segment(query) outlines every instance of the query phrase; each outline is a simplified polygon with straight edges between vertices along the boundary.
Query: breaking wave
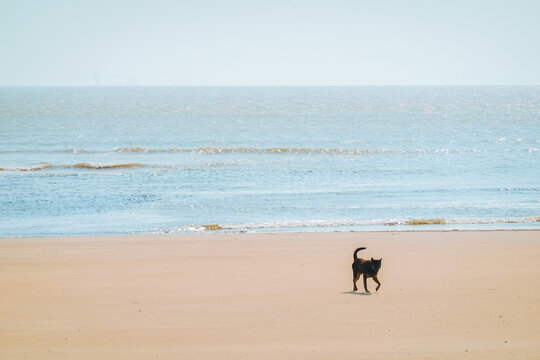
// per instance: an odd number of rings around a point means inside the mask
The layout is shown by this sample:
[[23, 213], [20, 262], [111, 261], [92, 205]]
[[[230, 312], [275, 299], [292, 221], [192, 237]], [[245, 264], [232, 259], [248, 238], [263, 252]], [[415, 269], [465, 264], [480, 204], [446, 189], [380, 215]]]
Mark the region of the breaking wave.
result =
[[37, 171], [53, 167], [53, 165], [48, 163], [43, 163], [41, 164], [28, 166], [16, 167], [0, 167], [0, 171]]
[[72, 149], [57, 150], [54, 152], [63, 153], [72, 153], [76, 154], [81, 153], [98, 153], [98, 151], [93, 151], [89, 150], [79, 149], [72, 148]]
[[136, 147], [127, 147], [116, 149], [115, 152], [157, 153], [178, 152], [197, 153], [208, 154], [231, 153], [266, 153], [270, 154], [277, 153], [322, 154], [326, 153], [331, 154], [335, 153], [336, 154], [359, 154], [383, 152], [389, 152], [393, 150], [382, 149], [380, 150], [366, 149], [356, 149], [334, 148], [329, 149], [323, 148], [283, 148], [279, 147], [269, 148], [241, 147], [233, 148], [211, 147], [204, 147], [196, 149], [184, 149], [180, 148], [160, 149], [155, 149]]
[[48, 163], [44, 163], [36, 165], [25, 166], [15, 167], [0, 167], [0, 171], [11, 171], [15, 172], [24, 171], [37, 171], [46, 169], [63, 168], [69, 168], [92, 169], [112, 169], [125, 168], [146, 167], [146, 165], [139, 163], [115, 163], [111, 164], [93, 163], [88, 163], [84, 162], [82, 163], [78, 163], [71, 165], [53, 165]]
[[146, 166], [144, 164], [136, 163], [128, 163], [110, 164], [92, 163], [88, 163], [84, 162], [86, 163], [79, 163], [72, 165], [73, 168], [77, 168], [98, 169], [108, 169], [125, 168], [142, 167]]
[[183, 233], [194, 232], [217, 231], [239, 231], [283, 229], [303, 229], [353, 227], [372, 226], [386, 226], [390, 231], [393, 227], [400, 226], [407, 228], [412, 228], [416, 226], [425, 225], [435, 226], [442, 225], [474, 225], [499, 224], [540, 223], [540, 216], [537, 217], [504, 218], [468, 219], [464, 218], [458, 219], [446, 219], [442, 218], [430, 219], [415, 219], [385, 220], [381, 219], [358, 221], [342, 221], [314, 220], [306, 221], [300, 220], [282, 221], [233, 225], [212, 224], [208, 225], [191, 225], [177, 226], [165, 229], [152, 230], [151, 233]]
[[[176, 148], [160, 149], [140, 147], [122, 147], [110, 150], [102, 150], [80, 149], [73, 148], [54, 150], [18, 150], [0, 151], [0, 153], [46, 153], [50, 152], [57, 153], [88, 154], [127, 153], [189, 153], [212, 154], [250, 153], [257, 154], [348, 154], [352, 155], [393, 153], [402, 154], [410, 153], [429, 154], [447, 153], [458, 150], [452, 150], [444, 148], [436, 149], [401, 149], [381, 148], [377, 149], [359, 148], [302, 148], [274, 147], [268, 148], [246, 147], [212, 147], [190, 148]], [[485, 150], [475, 149], [460, 149], [459, 152], [479, 152]], [[539, 151], [535, 148], [529, 148], [528, 152]]]

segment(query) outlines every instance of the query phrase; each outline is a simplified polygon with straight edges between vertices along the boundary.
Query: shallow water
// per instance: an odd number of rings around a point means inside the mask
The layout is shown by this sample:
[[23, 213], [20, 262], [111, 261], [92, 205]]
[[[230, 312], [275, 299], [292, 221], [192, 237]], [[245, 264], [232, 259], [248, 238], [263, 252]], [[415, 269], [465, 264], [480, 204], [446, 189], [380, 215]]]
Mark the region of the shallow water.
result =
[[540, 87], [156, 87], [16, 88], [0, 87], [0, 236], [27, 236], [218, 231], [290, 231], [522, 228], [540, 228]]

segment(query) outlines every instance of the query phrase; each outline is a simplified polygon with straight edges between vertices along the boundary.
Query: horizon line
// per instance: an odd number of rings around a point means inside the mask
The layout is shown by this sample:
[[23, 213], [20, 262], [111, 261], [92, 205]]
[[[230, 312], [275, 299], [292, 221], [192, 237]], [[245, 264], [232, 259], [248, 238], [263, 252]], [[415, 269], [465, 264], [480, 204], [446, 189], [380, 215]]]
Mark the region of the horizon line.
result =
[[540, 82], [533, 84], [383, 84], [373, 85], [375, 84], [365, 85], [321, 84], [313, 84], [309, 85], [303, 84], [276, 84], [272, 85], [258, 84], [247, 85], [243, 84], [199, 84], [171, 85], [97, 85], [89, 84], [67, 85], [28, 84], [22, 85], [8, 85], [0, 84], [1, 88], [10, 87], [84, 87], [93, 88], [134, 87], [515, 87], [536, 86], [540, 86]]

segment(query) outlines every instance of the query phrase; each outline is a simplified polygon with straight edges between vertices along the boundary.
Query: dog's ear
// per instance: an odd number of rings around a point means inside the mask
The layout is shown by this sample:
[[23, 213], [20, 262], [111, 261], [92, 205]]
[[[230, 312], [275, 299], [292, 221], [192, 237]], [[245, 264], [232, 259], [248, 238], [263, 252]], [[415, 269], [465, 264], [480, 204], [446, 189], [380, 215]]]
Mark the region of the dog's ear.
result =
[[378, 261], [382, 261], [383, 258], [382, 258]]
[[374, 261], [373, 257], [371, 257], [371, 261]]

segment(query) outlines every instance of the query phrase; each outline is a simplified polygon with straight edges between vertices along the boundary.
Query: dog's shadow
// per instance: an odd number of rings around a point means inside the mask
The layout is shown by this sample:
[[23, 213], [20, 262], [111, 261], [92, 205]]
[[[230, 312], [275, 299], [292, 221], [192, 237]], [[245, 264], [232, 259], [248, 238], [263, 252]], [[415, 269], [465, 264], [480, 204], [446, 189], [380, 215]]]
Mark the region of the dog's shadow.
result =
[[357, 295], [364, 296], [370, 296], [372, 295], [371, 291], [370, 293], [364, 292], [357, 292], [353, 291], [350, 291], [346, 292], [342, 292], [341, 294]]

